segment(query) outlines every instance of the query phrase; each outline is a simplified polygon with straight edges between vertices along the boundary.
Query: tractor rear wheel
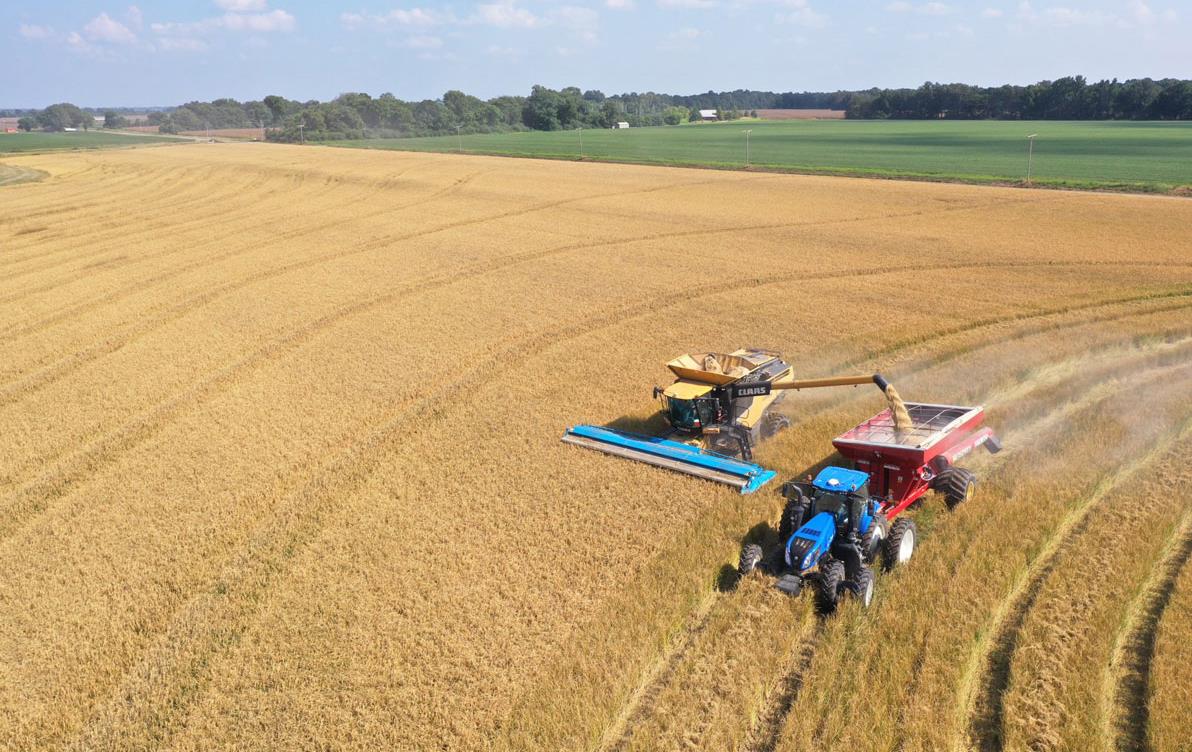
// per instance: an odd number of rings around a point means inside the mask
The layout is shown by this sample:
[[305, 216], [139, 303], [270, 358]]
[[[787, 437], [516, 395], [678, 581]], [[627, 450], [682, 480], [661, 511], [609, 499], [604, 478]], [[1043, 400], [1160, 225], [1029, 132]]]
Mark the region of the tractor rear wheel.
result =
[[913, 520], [905, 517], [899, 517], [892, 525], [884, 546], [884, 563], [885, 569], [890, 570], [907, 562], [912, 558], [917, 542], [917, 528]]
[[846, 579], [844, 563], [835, 559], [829, 559], [821, 562], [815, 581], [817, 603], [821, 613], [829, 614], [834, 612], [838, 603], [841, 586]]
[[803, 524], [807, 509], [806, 499], [800, 493], [792, 498], [788, 498], [783, 511], [779, 526], [779, 540], [785, 546], [793, 533], [799, 529]]
[[745, 544], [742, 549], [739, 562], [738, 571], [739, 575], [743, 577], [751, 573], [761, 561], [763, 557], [763, 552], [761, 546], [756, 544]]
[[854, 583], [857, 598], [863, 608], [868, 608], [872, 602], [875, 588], [875, 576], [873, 570], [868, 567], [864, 567], [858, 575]]
[[936, 490], [943, 493], [947, 507], [953, 509], [960, 504], [970, 499], [974, 491], [976, 482], [975, 474], [963, 468], [951, 467], [937, 477], [935, 485]]
[[862, 535], [861, 540], [862, 557], [865, 563], [869, 564], [875, 561], [881, 552], [883, 543], [889, 534], [889, 523], [885, 517], [879, 514], [874, 517], [872, 524], [866, 533]]

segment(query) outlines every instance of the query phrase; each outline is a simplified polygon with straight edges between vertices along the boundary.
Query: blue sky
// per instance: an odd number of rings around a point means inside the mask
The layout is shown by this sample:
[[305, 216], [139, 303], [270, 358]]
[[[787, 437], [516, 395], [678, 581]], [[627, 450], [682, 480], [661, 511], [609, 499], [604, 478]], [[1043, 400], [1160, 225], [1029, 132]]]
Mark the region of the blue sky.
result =
[[916, 0], [484, 0], [469, 2], [365, 0], [340, 4], [307, 0], [193, 0], [186, 2], [91, 0], [53, 3], [5, 0], [0, 10], [0, 43], [7, 52], [0, 80], [0, 107], [42, 106], [62, 100], [86, 106], [163, 105], [227, 96], [243, 100], [274, 93], [297, 99], [328, 99], [344, 91], [391, 92], [404, 99], [431, 98], [455, 87], [482, 97], [527, 93], [532, 83], [600, 89], [608, 93], [639, 91], [694, 93], [711, 89], [826, 90], [880, 86], [916, 86], [926, 80], [983, 84], [1026, 83], [1076, 73], [1096, 78], [1192, 77], [1192, 4], [1189, 0], [920, 2]]

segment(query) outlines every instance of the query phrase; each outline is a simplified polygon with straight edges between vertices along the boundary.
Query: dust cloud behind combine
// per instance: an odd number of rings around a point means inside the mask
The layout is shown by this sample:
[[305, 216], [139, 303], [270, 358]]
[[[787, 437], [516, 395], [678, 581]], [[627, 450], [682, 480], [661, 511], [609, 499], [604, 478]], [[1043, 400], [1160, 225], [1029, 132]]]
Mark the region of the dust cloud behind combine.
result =
[[[1173, 473], [1191, 400], [1164, 384], [1185, 384], [1192, 297], [1192, 202], [1173, 199], [251, 144], [200, 144], [164, 148], [18, 157], [6, 161], [49, 177], [0, 190], [0, 464], [0, 737], [16, 748], [200, 749], [214, 746], [439, 749], [801, 749], [817, 747], [996, 748], [1001, 739], [1084, 738], [1068, 714], [1015, 725], [997, 708], [1031, 708], [1003, 675], [1048, 681], [1047, 665], [1029, 660], [1029, 644], [1048, 645], [1067, 583], [1079, 580], [1080, 535], [1106, 535], [1099, 511], [1138, 468]], [[989, 421], [1007, 434], [1007, 451], [984, 467], [976, 499], [947, 515], [931, 500], [921, 514], [925, 536], [913, 566], [879, 579], [876, 609], [863, 615], [849, 605], [829, 624], [755, 580], [730, 593], [715, 586], [746, 533], [776, 519], [782, 499], [770, 490], [744, 498], [713, 484], [560, 444], [568, 424], [645, 421], [657, 407], [648, 394], [672, 356], [762, 344], [784, 353], [799, 376], [882, 371], [915, 401], [969, 404], [993, 398]], [[759, 449], [757, 459], [791, 477], [826, 459], [833, 435], [880, 409], [871, 390], [820, 390], [784, 400], [796, 425]], [[1082, 581], [1089, 593], [1117, 594], [1183, 547], [1160, 540], [1109, 576]], [[1153, 667], [1170, 730], [1173, 647], [1189, 624], [1158, 618]], [[1172, 504], [1115, 523], [1165, 539], [1179, 534]], [[1055, 675], [1062, 686], [1116, 688], [1120, 676], [1074, 657], [1083, 674]], [[1129, 598], [1091, 598], [1087, 624], [1152, 624], [1111, 610]], [[1131, 435], [1121, 410], [1152, 426], [1154, 435]], [[1114, 634], [1103, 635], [1099, 655], [1114, 655]], [[1093, 694], [1071, 707], [1101, 707]]]

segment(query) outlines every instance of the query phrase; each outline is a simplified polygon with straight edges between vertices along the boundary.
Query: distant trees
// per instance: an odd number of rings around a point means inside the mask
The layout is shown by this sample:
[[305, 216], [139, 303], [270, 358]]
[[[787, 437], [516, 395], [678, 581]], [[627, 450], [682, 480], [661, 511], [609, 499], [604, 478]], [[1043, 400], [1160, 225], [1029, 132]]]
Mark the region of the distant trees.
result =
[[93, 116], [84, 112], [74, 104], [68, 103], [59, 103], [50, 106], [41, 111], [34, 117], [38, 127], [46, 131], [61, 131], [67, 128], [79, 128], [88, 129], [93, 122]]
[[23, 131], [30, 132], [39, 126], [38, 125], [36, 118], [32, 116], [25, 116], [18, 119], [18, 128]]
[[1122, 119], [1192, 119], [1192, 82], [1175, 79], [1137, 79], [1120, 82], [1115, 79], [1090, 83], [1081, 75], [1022, 86], [978, 87], [961, 84], [941, 84], [928, 82], [916, 89], [877, 89], [847, 94], [847, 116], [851, 118], [948, 119], [1056, 119], [1079, 120]]
[[128, 119], [113, 110], [107, 110], [104, 114], [104, 123], [103, 127], [106, 129], [111, 129], [127, 127], [129, 123]]

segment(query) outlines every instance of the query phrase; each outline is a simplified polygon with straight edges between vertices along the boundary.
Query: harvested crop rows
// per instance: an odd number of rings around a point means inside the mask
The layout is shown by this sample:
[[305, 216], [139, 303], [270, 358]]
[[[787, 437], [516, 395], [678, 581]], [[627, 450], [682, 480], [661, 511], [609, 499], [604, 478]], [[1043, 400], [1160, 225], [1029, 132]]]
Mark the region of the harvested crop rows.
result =
[[[0, 407], [6, 428], [0, 468], [0, 740], [13, 749], [393, 748], [402, 749], [963, 749], [1178, 748], [1188, 686], [1189, 578], [1188, 468], [1192, 406], [1192, 202], [1177, 199], [246, 144], [193, 145], [6, 158], [3, 173], [47, 176], [0, 188]], [[771, 539], [781, 499], [771, 489], [753, 496], [566, 446], [557, 439], [569, 423], [651, 424], [650, 386], [666, 378], [661, 362], [682, 351], [765, 345], [789, 355], [801, 377], [882, 369], [911, 400], [985, 404], [1008, 449], [974, 464], [984, 479], [976, 500], [949, 514], [932, 502], [919, 515], [927, 534], [912, 566], [880, 578], [873, 611], [848, 606], [827, 622], [758, 579], [731, 576], [741, 538]], [[792, 395], [793, 428], [762, 449], [759, 460], [789, 476], [827, 462], [831, 436], [876, 409], [872, 395], [851, 391]]]

